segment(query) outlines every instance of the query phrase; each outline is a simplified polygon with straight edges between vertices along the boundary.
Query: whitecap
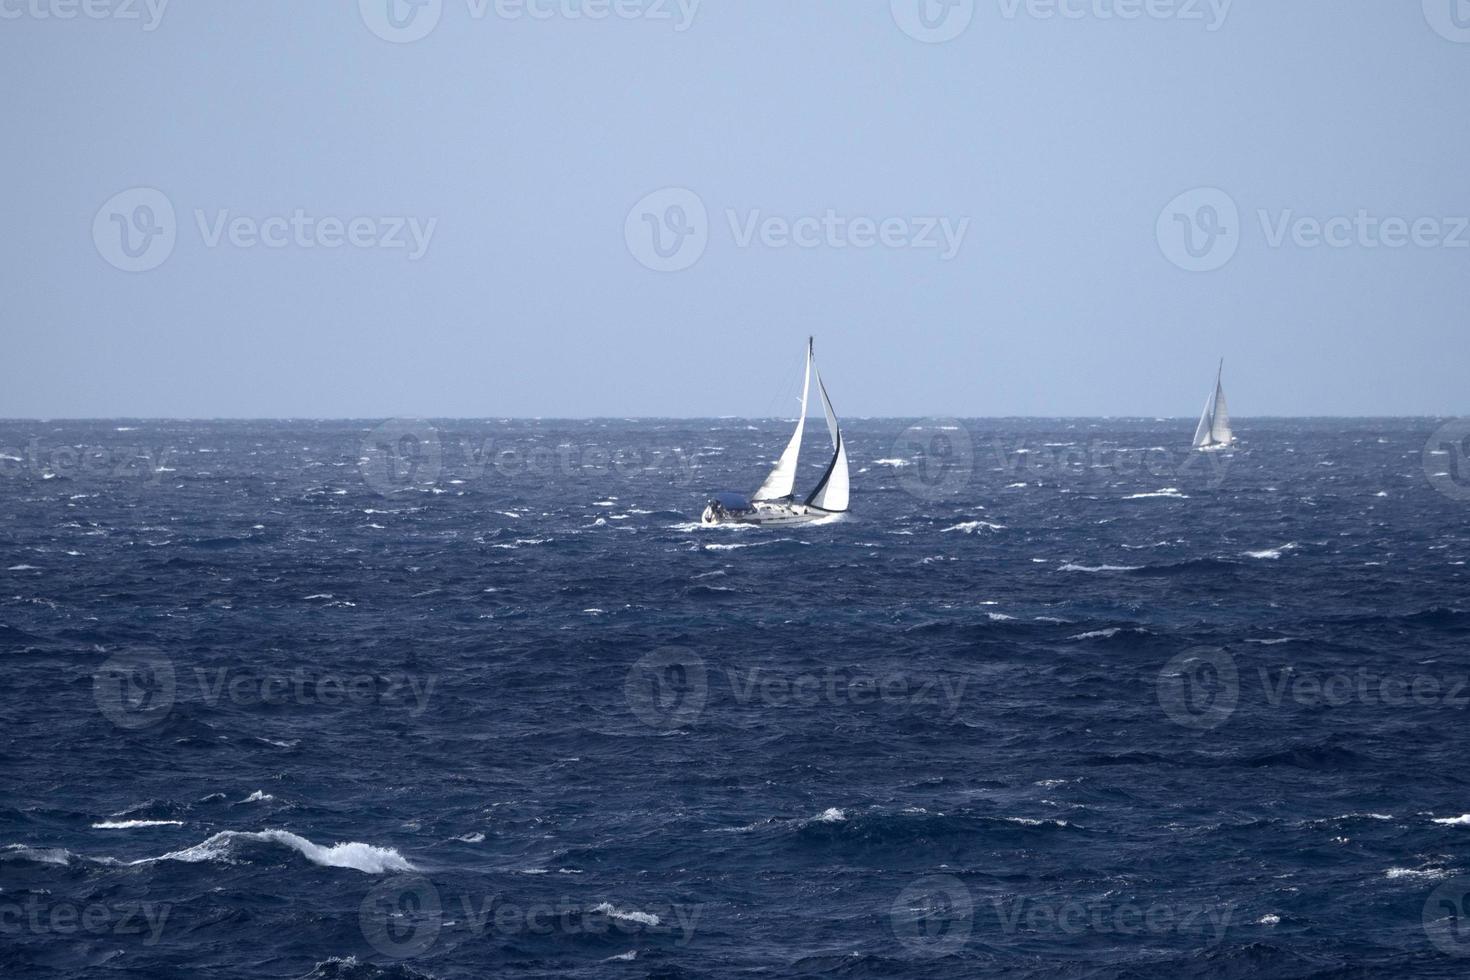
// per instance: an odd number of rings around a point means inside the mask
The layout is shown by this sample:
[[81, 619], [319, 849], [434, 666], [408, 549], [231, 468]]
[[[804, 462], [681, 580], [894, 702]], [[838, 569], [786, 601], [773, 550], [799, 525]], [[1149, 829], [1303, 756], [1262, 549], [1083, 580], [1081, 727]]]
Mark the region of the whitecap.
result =
[[1103, 573], [1131, 572], [1139, 570], [1142, 566], [1127, 566], [1109, 565], [1089, 566], [1072, 563], [1068, 563], [1058, 568], [1061, 572]]
[[235, 841], [254, 841], [280, 844], [297, 851], [314, 864], [327, 867], [349, 868], [371, 874], [379, 874], [389, 871], [409, 871], [416, 870], [397, 850], [353, 841], [337, 843], [329, 847], [324, 847], [289, 831], [271, 829], [257, 832], [223, 831], [194, 846], [152, 858], [145, 858], [129, 863], [135, 865], [166, 861], [195, 863], [218, 860], [228, 861], [228, 853]]
[[940, 533], [958, 532], [973, 534], [980, 530], [996, 531], [1004, 530], [1006, 526], [978, 520], [961, 523], [944, 529]]
[[662, 922], [658, 915], [636, 911], [629, 911], [621, 910], [608, 902], [604, 902], [590, 909], [595, 913], [600, 913], [619, 920], [636, 922], [648, 926], [658, 926]]
[[1412, 869], [1397, 867], [1391, 867], [1385, 871], [1385, 877], [1392, 879], [1408, 878], [1412, 879], [1435, 880], [1448, 876], [1449, 872], [1444, 869], [1433, 868], [1421, 869]]
[[163, 826], [182, 826], [184, 822], [177, 820], [160, 820], [136, 819], [134, 820], [112, 820], [97, 822], [91, 825], [92, 829], [130, 829]]
[[15, 860], [62, 866], [68, 865], [75, 854], [63, 848], [35, 848], [20, 844], [12, 844], [0, 849], [0, 861]]

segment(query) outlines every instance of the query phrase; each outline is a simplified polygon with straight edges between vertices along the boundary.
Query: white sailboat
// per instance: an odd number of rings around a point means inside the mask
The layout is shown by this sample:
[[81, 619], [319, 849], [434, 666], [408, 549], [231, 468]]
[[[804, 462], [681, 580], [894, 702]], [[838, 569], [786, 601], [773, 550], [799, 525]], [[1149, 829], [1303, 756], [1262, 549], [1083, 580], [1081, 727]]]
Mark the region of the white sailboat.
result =
[[[815, 367], [813, 339], [809, 339], [804, 361], [801, 409], [794, 432], [774, 467], [752, 497], [734, 493], [718, 493], [705, 507], [701, 520], [705, 524], [739, 523], [777, 526], [807, 523], [847, 511], [850, 493], [849, 474], [846, 448], [837, 419], [819, 372]], [[795, 496], [795, 482], [805, 423], [811, 379], [814, 374], [816, 379], [833, 448], [832, 459], [814, 489], [799, 503]]]
[[1196, 430], [1193, 441], [1193, 449], [1203, 451], [1213, 451], [1227, 448], [1235, 441], [1232, 430], [1225, 394], [1222, 387], [1223, 358], [1217, 373], [1217, 382], [1208, 400]]

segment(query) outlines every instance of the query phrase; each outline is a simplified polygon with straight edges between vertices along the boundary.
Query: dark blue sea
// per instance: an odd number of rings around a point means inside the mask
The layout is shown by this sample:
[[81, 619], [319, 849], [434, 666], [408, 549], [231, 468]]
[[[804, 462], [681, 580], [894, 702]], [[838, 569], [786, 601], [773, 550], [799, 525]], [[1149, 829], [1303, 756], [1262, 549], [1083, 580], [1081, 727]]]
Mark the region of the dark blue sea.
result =
[[[907, 420], [848, 421], [853, 512], [830, 522], [787, 530], [698, 527], [708, 492], [753, 489], [785, 440], [790, 423], [774, 421], [3, 422], [0, 431], [0, 973], [4, 978], [939, 977], [1463, 977], [1470, 968], [1470, 479], [1465, 428], [1432, 420], [1238, 420], [1234, 452], [1189, 454], [1193, 420]], [[827, 462], [824, 432], [811, 430], [798, 487], [816, 482]]]

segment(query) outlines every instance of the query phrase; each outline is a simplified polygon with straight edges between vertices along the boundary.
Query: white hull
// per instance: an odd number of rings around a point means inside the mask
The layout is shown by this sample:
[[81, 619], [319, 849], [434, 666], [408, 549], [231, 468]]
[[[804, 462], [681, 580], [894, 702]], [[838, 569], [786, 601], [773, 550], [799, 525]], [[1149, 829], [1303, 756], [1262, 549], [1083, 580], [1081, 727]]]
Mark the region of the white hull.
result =
[[743, 524], [774, 527], [806, 524], [832, 517], [835, 513], [802, 504], [758, 502], [753, 504], [750, 510], [732, 512], [720, 510], [713, 506], [707, 506], [702, 514], [701, 523], [708, 526], [727, 524]]

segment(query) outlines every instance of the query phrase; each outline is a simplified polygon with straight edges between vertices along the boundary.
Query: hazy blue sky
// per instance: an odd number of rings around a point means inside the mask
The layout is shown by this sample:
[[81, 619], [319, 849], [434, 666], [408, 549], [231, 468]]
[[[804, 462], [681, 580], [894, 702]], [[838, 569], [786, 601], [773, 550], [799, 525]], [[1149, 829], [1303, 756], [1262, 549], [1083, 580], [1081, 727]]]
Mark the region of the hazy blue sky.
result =
[[[0, 416], [505, 416], [785, 414], [808, 331], [842, 415], [1197, 415], [1221, 355], [1235, 414], [1460, 414], [1470, 411], [1470, 110], [1470, 0], [960, 0], [703, 0], [586, 0], [589, 19], [569, 0], [376, 0], [167, 3], [157, 0], [0, 0], [0, 77], [5, 83], [0, 294], [6, 343]], [[1354, 220], [1328, 229], [1339, 246], [1318, 245], [1300, 218]]]

